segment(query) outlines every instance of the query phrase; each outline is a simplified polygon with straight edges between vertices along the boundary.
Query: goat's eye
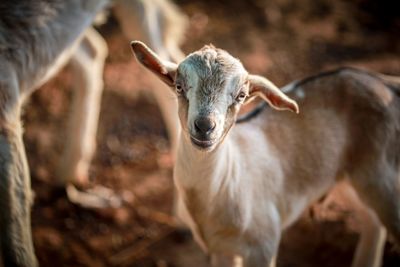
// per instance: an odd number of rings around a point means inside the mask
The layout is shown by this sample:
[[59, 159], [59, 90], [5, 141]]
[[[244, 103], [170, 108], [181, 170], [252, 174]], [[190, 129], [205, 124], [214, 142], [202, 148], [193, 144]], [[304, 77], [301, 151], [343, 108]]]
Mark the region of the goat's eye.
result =
[[236, 100], [236, 101], [241, 102], [243, 102], [247, 96], [248, 95], [244, 92], [241, 92], [237, 95]]
[[180, 94], [183, 92], [183, 86], [179, 84], [177, 84], [176, 87], [176, 91], [179, 95]]

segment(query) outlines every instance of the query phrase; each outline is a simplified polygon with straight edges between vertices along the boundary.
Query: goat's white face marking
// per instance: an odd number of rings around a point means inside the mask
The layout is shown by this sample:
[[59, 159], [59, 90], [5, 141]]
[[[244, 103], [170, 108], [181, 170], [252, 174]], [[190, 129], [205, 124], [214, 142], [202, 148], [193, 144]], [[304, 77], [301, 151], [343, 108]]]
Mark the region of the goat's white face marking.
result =
[[194, 145], [202, 149], [211, 150], [220, 142], [227, 133], [235, 121], [238, 110], [243, 101], [248, 94], [247, 72], [242, 65], [239, 60], [231, 56], [227, 52], [208, 46], [190, 55], [178, 66], [178, 70], [176, 76], [176, 88], [180, 101], [180, 115], [181, 123], [185, 133], [189, 135]]

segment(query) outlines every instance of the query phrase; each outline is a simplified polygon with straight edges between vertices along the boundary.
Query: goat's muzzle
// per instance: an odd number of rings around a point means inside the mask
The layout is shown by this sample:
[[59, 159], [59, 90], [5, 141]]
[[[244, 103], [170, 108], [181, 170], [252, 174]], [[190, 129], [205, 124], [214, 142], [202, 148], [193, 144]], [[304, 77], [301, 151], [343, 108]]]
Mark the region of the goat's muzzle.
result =
[[213, 138], [213, 134], [216, 127], [216, 123], [214, 119], [212, 117], [206, 116], [198, 116], [194, 121], [194, 132], [191, 136], [191, 140], [193, 144], [201, 149], [205, 149], [209, 148], [214, 145], [217, 141]]
[[208, 117], [202, 116], [203, 117], [198, 117], [194, 122], [194, 126], [196, 133], [196, 134], [205, 139], [209, 138], [209, 137], [215, 128], [216, 126], [216, 124], [214, 120]]

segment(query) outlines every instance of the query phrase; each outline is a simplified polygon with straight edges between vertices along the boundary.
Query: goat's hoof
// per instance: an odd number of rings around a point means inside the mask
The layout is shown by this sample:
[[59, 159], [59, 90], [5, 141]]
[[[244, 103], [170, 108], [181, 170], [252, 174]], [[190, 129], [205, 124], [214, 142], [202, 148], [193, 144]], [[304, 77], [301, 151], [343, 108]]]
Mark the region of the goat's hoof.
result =
[[67, 196], [69, 200], [73, 203], [86, 208], [118, 208], [122, 206], [124, 202], [132, 202], [132, 197], [126, 194], [118, 195], [110, 189], [99, 185], [87, 190], [83, 191], [84, 190], [78, 190], [74, 185], [68, 185], [66, 189]]

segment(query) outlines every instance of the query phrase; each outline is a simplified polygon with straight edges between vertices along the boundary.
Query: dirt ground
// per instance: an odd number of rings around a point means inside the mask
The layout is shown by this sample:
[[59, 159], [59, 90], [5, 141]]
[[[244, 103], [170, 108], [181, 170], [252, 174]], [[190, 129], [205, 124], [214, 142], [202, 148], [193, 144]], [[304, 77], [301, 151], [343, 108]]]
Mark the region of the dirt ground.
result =
[[[171, 226], [172, 186], [172, 163], [167, 136], [159, 110], [147, 88], [153, 85], [150, 75], [139, 69], [131, 54], [128, 40], [124, 39], [114, 19], [110, 18], [109, 23], [98, 28], [109, 44], [110, 53], [105, 69], [105, 90], [103, 96], [97, 142], [98, 146], [90, 171], [91, 185], [104, 185], [132, 200], [117, 209], [85, 209], [69, 203], [64, 192], [55, 187], [55, 173], [63, 148], [68, 110], [72, 94], [72, 77], [67, 68], [34, 94], [27, 105], [24, 116], [26, 149], [28, 154], [35, 200], [32, 213], [33, 234], [36, 252], [42, 267], [66, 266], [99, 267], [106, 266], [165, 267], [208, 266], [207, 258], [194, 243], [189, 235]], [[389, 74], [400, 75], [400, 12], [393, 1], [374, 1], [358, 0], [352, 1], [306, 0], [246, 1], [176, 0], [177, 3], [190, 18], [190, 27], [183, 50], [188, 53], [209, 43], [225, 49], [240, 59], [250, 72], [265, 75], [280, 86], [318, 71], [344, 65], [358, 66]], [[338, 198], [322, 212], [311, 209], [306, 211], [299, 222], [285, 232], [279, 252], [278, 267], [349, 266], [358, 236], [352, 214]], [[394, 250], [390, 242], [386, 244], [383, 267], [400, 266], [400, 254]]]

